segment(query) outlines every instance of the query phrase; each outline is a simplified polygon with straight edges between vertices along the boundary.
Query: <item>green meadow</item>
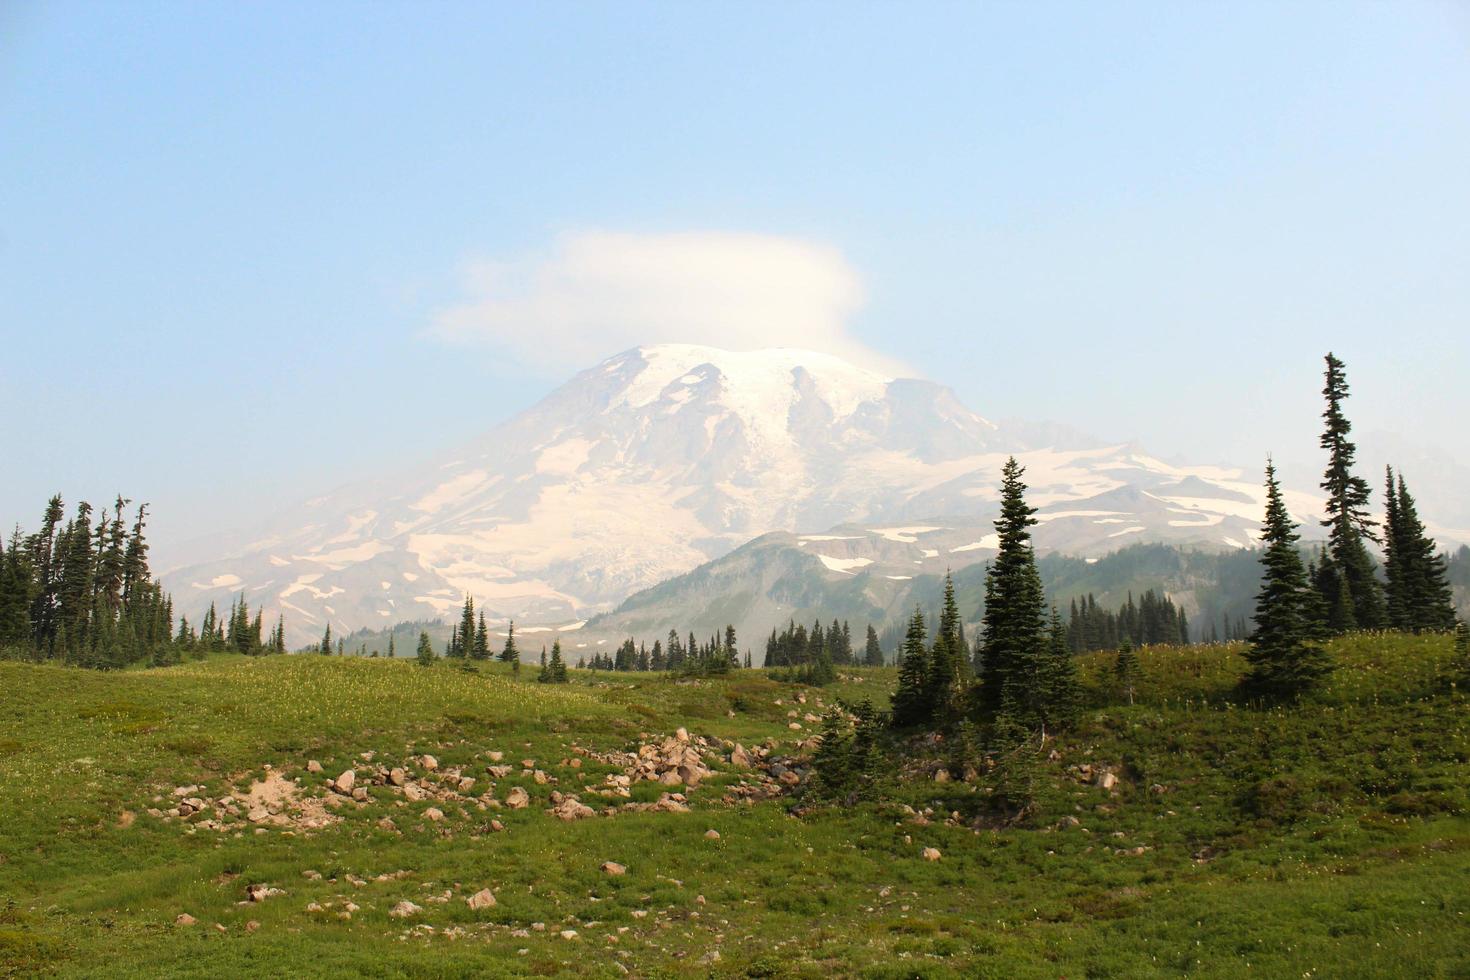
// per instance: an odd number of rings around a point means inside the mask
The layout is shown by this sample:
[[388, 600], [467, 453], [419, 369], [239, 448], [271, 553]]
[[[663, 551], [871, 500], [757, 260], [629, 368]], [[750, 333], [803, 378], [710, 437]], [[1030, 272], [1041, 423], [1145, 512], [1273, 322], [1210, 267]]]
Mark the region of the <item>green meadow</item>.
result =
[[[845, 668], [837, 685], [808, 690], [755, 669], [698, 680], [575, 671], [570, 686], [542, 685], [493, 665], [471, 674], [450, 665], [321, 656], [220, 657], [176, 667], [109, 673], [0, 661], [0, 974], [106, 977], [342, 976], [1093, 977], [1468, 977], [1470, 960], [1470, 700], [1443, 682], [1452, 647], [1447, 638], [1365, 634], [1330, 644], [1339, 667], [1320, 696], [1296, 708], [1255, 710], [1229, 700], [1244, 663], [1228, 645], [1144, 649], [1135, 705], [1116, 706], [1110, 653], [1081, 658], [1089, 703], [1076, 727], [1050, 736], [1039, 763], [1039, 810], [1021, 826], [995, 819], [986, 779], [935, 781], [944, 747], [921, 741], [893, 747], [881, 801], [843, 809], [817, 805], [797, 788], [763, 800], [743, 798], [758, 777], [728, 764], [728, 742], [800, 758], [825, 705], [868, 698], [885, 707], [896, 672]], [[169, 814], [177, 795], [219, 800], [268, 778], [282, 778], [332, 820], [324, 826], [233, 819], [221, 830]], [[714, 774], [693, 788], [634, 781], [625, 799], [596, 795], [620, 769], [600, 756], [660, 743], [681, 728], [708, 742]], [[424, 772], [423, 755], [476, 781], [460, 800], [408, 799], [367, 779], [378, 764]], [[547, 813], [553, 791], [619, 810], [566, 823]], [[368, 799], [354, 802], [322, 784], [351, 767]], [[689, 812], [621, 809], [683, 790]], [[465, 899], [489, 888], [496, 904], [474, 910]], [[531, 805], [494, 807], [520, 787]], [[277, 890], [259, 902], [246, 898], [251, 885]], [[404, 901], [418, 909], [404, 918], [389, 914]], [[510, 772], [489, 773], [496, 752]]]

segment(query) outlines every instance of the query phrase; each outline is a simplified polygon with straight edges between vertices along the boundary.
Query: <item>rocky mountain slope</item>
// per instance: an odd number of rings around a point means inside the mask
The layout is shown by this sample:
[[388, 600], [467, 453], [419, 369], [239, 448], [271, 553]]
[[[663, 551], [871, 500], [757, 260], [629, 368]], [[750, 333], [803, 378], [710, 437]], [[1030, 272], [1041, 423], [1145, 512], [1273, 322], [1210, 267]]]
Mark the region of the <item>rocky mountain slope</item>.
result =
[[[173, 571], [165, 580], [183, 610], [195, 616], [211, 601], [224, 605], [243, 590], [252, 607], [283, 613], [297, 643], [317, 635], [328, 620], [339, 631], [454, 613], [468, 592], [492, 620], [572, 626], [636, 592], [709, 561], [768, 531], [814, 531], [860, 520], [875, 529], [856, 539], [811, 540], [810, 552], [836, 575], [850, 570], [830, 563], [860, 562], [930, 526], [954, 532], [909, 561], [948, 563], [986, 553], [1000, 467], [1011, 452], [1025, 461], [1032, 502], [1045, 507], [1042, 546], [1076, 555], [1099, 555], [1136, 541], [1168, 541], [1215, 549], [1248, 546], [1262, 510], [1257, 475], [1227, 468], [1171, 466], [1130, 445], [1100, 446], [1055, 428], [989, 421], [965, 408], [948, 388], [924, 380], [886, 378], [826, 354], [783, 349], [739, 353], [689, 345], [662, 345], [628, 350], [578, 375], [527, 411], [432, 466], [311, 501], [279, 519], [248, 544], [214, 561]], [[1291, 503], [1307, 514], [1318, 509], [1310, 497], [1296, 496]]]

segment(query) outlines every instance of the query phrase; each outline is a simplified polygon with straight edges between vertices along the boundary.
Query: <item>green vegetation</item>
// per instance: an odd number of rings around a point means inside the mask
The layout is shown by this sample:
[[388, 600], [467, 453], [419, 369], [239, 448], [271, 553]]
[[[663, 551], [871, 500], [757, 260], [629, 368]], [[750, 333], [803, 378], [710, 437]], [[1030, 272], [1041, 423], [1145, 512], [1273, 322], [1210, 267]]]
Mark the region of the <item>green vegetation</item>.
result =
[[[1232, 699], [1247, 665], [1238, 646], [1142, 647], [1133, 705], [1116, 705], [1113, 653], [1078, 656], [1081, 706], [1074, 726], [1044, 741], [1024, 730], [964, 780], [962, 749], [919, 737], [879, 763], [858, 735], [879, 727], [832, 716], [833, 754], [846, 760], [839, 805], [824, 804], [812, 778], [774, 800], [725, 802], [749, 776], [726, 763], [688, 796], [691, 813], [627, 812], [563, 823], [544, 812], [551, 793], [598, 785], [614, 770], [593, 756], [669, 736], [677, 727], [800, 759], [817, 752], [807, 714], [869, 699], [881, 708], [898, 681], [895, 669], [848, 668], [826, 689], [777, 682], [760, 669], [701, 679], [573, 671], [570, 685], [541, 685], [494, 664], [474, 673], [387, 659], [218, 656], [176, 667], [103, 674], [45, 665], [0, 662], [0, 972], [98, 976], [353, 975], [547, 975], [730, 976], [1461, 976], [1470, 970], [1470, 700], [1445, 681], [1455, 667], [1452, 637], [1363, 633], [1326, 643], [1337, 669], [1296, 707], [1248, 710]], [[319, 759], [328, 778], [363, 762], [364, 751], [388, 766], [428, 753], [507, 794], [523, 787], [532, 805], [520, 810], [438, 804], [446, 819], [371, 785], [369, 803], [334, 808], [341, 820], [318, 829], [272, 826], [224, 834], [146, 812], [173, 805], [176, 786], [213, 799], [274, 771], [316, 798], [330, 795], [306, 763]], [[501, 751], [513, 771], [493, 781], [484, 771], [486, 751]], [[498, 904], [476, 912], [464, 899], [489, 886]], [[631, 800], [653, 801], [667, 787], [637, 782]], [[518, 765], [525, 757], [558, 783], [541, 785]], [[286, 893], [243, 905], [250, 884]], [[387, 914], [402, 899], [423, 909], [406, 921]], [[621, 877], [598, 870], [608, 860], [627, 866]]]

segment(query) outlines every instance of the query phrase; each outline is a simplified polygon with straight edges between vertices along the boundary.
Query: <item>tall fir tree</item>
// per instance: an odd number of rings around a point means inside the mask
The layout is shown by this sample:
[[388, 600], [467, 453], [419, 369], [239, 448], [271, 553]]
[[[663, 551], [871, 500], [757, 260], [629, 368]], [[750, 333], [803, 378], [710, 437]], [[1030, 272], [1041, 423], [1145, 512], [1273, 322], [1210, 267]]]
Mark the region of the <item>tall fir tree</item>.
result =
[[897, 690], [893, 696], [891, 714], [894, 727], [905, 728], [928, 724], [933, 718], [932, 705], [929, 701], [928, 656], [926, 649], [926, 627], [922, 611], [917, 606], [908, 626], [901, 652]]
[[520, 668], [520, 661], [519, 650], [516, 644], [514, 623], [512, 619], [508, 626], [506, 643], [498, 656], [499, 660], [510, 665], [513, 673], [518, 673]]
[[1408, 608], [1406, 574], [1406, 558], [1403, 540], [1404, 528], [1399, 509], [1398, 496], [1392, 465], [1386, 467], [1385, 502], [1385, 518], [1383, 526], [1383, 556], [1385, 612], [1389, 627], [1398, 630], [1411, 630]]
[[963, 657], [962, 623], [958, 609], [952, 577], [946, 572], [941, 610], [927, 666], [926, 687], [923, 699], [934, 721], [944, 722], [951, 714], [961, 687], [960, 663]]
[[[1374, 522], [1368, 515], [1369, 488], [1366, 481], [1353, 473], [1357, 446], [1349, 439], [1352, 427], [1343, 410], [1342, 403], [1350, 396], [1343, 363], [1329, 352], [1326, 356], [1325, 386], [1322, 392], [1328, 403], [1323, 415], [1325, 426], [1319, 445], [1329, 453], [1329, 462], [1320, 487], [1327, 493], [1326, 517], [1321, 523], [1330, 530], [1328, 548], [1336, 572], [1344, 581], [1352, 602], [1353, 624], [1360, 629], [1381, 629], [1387, 624], [1381, 587], [1375, 574], [1373, 561], [1364, 542], [1375, 541]], [[1339, 601], [1338, 586], [1321, 598], [1330, 606]]]
[[0, 560], [0, 647], [19, 648], [29, 646], [32, 638], [31, 621], [34, 581], [34, 572], [18, 526], [12, 534]]
[[1059, 611], [1054, 605], [1048, 632], [1048, 647], [1043, 679], [1042, 722], [1053, 728], [1067, 724], [1074, 719], [1080, 704], [1080, 685], [1076, 663], [1068, 642], [1068, 630], [1063, 624]]
[[983, 719], [993, 719], [1004, 711], [1018, 724], [1029, 726], [1041, 722], [1041, 676], [1047, 648], [1044, 592], [1036, 565], [1029, 528], [1037, 523], [1034, 509], [1025, 502], [1024, 468], [1012, 456], [1003, 467], [1000, 516], [995, 523], [999, 550], [987, 573], [983, 639], [984, 653], [978, 702]]
[[1323, 649], [1311, 639], [1309, 584], [1298, 546], [1299, 535], [1284, 503], [1273, 463], [1268, 461], [1266, 472], [1267, 505], [1261, 538], [1263, 578], [1255, 609], [1255, 627], [1244, 655], [1250, 666], [1242, 685], [1247, 694], [1267, 700], [1291, 702], [1310, 691], [1332, 670], [1332, 664]]
[[884, 657], [877, 633], [872, 625], [868, 623], [867, 630], [864, 660], [866, 666], [875, 667], [881, 667], [884, 663]]
[[470, 652], [470, 657], [475, 660], [487, 660], [490, 656], [488, 632], [483, 610], [478, 613], [478, 620], [475, 630], [473, 647]]
[[1400, 472], [1396, 484], [1390, 468], [1385, 536], [1388, 617], [1393, 628], [1410, 632], [1445, 631], [1454, 628], [1455, 618], [1451, 588], [1448, 582], [1446, 562], [1427, 532], [1417, 513], [1417, 505]]

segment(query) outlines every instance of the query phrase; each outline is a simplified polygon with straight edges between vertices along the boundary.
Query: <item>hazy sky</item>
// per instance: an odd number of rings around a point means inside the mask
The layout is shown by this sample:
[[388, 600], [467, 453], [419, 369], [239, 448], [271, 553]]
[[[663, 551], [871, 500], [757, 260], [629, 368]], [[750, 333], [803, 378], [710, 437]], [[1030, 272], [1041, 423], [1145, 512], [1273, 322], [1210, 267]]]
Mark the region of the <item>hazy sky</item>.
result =
[[1470, 461], [1470, 5], [1448, 3], [1196, 4], [112, 4], [8, 1], [0, 13], [0, 521], [33, 527], [47, 495], [149, 498], [165, 541], [244, 521], [370, 472], [416, 464], [527, 406], [575, 370], [643, 340], [818, 347], [947, 382], [980, 414], [1064, 421], [1107, 438], [1138, 439], [1158, 455], [1256, 465], [1267, 450], [1315, 469], [1320, 355], [1331, 347], [1348, 361], [1359, 430], [1387, 430]]

